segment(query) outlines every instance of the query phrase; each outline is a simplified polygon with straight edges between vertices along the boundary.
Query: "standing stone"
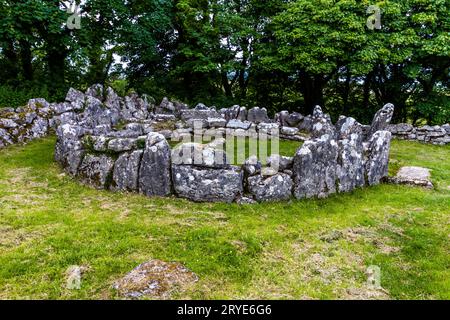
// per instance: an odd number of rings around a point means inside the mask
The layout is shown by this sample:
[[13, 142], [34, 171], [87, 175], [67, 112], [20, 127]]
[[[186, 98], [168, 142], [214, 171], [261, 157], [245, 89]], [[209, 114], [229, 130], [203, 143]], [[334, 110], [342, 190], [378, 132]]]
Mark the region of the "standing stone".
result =
[[111, 187], [112, 190], [119, 191], [139, 191], [138, 182], [140, 165], [143, 154], [143, 150], [139, 150], [131, 153], [125, 153], [120, 156], [116, 162], [114, 167], [113, 174], [113, 181]]
[[348, 192], [359, 187], [363, 187], [365, 182], [364, 177], [364, 158], [363, 137], [362, 126], [354, 119], [350, 117], [348, 118], [342, 117], [336, 124], [338, 139], [338, 162], [337, 171], [339, 192]]
[[98, 156], [90, 154], [87, 154], [84, 158], [79, 168], [78, 175], [83, 183], [101, 189], [108, 188], [110, 183], [111, 183], [110, 179], [112, 178], [112, 172], [114, 165], [114, 160], [110, 157], [103, 155]]
[[104, 97], [104, 90], [103, 85], [99, 84], [95, 84], [93, 85], [87, 89], [86, 94], [88, 96], [94, 97], [95, 98], [101, 101], [103, 101]]
[[265, 122], [269, 122], [269, 119], [267, 113], [267, 109], [263, 108], [256, 107], [249, 110], [248, 111], [247, 120], [253, 123], [260, 124], [258, 123]]
[[336, 192], [337, 166], [338, 146], [335, 140], [325, 135], [318, 139], [310, 140], [306, 141], [302, 147], [298, 150], [294, 158], [293, 172], [294, 174], [294, 194], [297, 199], [317, 197], [322, 198]]
[[324, 135], [328, 135], [330, 138], [334, 138], [336, 133], [335, 128], [330, 119], [329, 115], [324, 114], [320, 106], [316, 106], [313, 113], [312, 120], [313, 124], [312, 125], [312, 130], [311, 135], [313, 139], [315, 138], [319, 138]]
[[373, 120], [367, 136], [369, 140], [373, 134], [378, 131], [382, 131], [387, 129], [390, 124], [391, 121], [394, 113], [394, 105], [390, 104], [386, 104], [385, 106], [376, 113]]
[[139, 191], [148, 196], [168, 196], [171, 192], [171, 178], [170, 174], [171, 158], [171, 154], [170, 147], [164, 136], [158, 133], [149, 133], [146, 139], [146, 144], [141, 163], [139, 173]]
[[65, 100], [70, 103], [75, 110], [82, 110], [84, 109], [86, 97], [85, 94], [80, 91], [76, 90], [77, 89], [70, 88], [66, 96]]
[[377, 131], [368, 142], [366, 153], [366, 170], [367, 182], [370, 186], [379, 184], [382, 179], [388, 176], [389, 152], [390, 151], [391, 133], [388, 131]]
[[253, 195], [256, 200], [260, 202], [289, 200], [292, 195], [292, 191], [293, 183], [291, 178], [288, 174], [280, 173], [266, 178], [260, 175], [254, 176], [248, 178], [248, 186], [249, 192]]
[[288, 119], [290, 115], [289, 112], [284, 110], [280, 112], [275, 115], [275, 121], [281, 126], [287, 126], [287, 119]]

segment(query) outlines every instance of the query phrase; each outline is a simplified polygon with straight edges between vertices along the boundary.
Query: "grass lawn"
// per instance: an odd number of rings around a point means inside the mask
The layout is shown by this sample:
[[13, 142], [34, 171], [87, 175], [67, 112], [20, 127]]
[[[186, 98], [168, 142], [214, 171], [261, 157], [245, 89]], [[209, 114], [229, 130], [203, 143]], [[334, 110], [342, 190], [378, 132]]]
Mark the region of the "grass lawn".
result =
[[[14, 146], [0, 151], [0, 299], [118, 299], [111, 285], [139, 264], [154, 258], [182, 263], [199, 276], [200, 281], [186, 290], [175, 294], [172, 298], [201, 299], [328, 299], [333, 298], [450, 299], [450, 148], [398, 141], [393, 142], [391, 158], [391, 174], [404, 165], [418, 165], [430, 168], [436, 189], [432, 191], [406, 186], [382, 185], [323, 200], [308, 200], [246, 206], [218, 204], [198, 204], [178, 199], [152, 199], [137, 195], [99, 191], [83, 186], [62, 172], [53, 160], [54, 138], [50, 137], [24, 146]], [[71, 264], [87, 267], [80, 290], [65, 289], [65, 271]], [[382, 290], [375, 290], [366, 285], [366, 269], [372, 265], [380, 266]], [[282, 145], [283, 153], [295, 152], [296, 144]]]

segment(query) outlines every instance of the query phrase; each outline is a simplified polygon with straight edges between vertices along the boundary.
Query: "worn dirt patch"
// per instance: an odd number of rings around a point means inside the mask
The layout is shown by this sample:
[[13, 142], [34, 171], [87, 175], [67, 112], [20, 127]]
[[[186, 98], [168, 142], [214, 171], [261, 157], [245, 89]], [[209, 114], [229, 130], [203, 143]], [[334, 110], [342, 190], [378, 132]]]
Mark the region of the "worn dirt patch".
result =
[[179, 263], [171, 262], [170, 263], [159, 260], [152, 260], [138, 266], [124, 277], [116, 282], [113, 287], [121, 297], [136, 299], [140, 298], [161, 299], [169, 299], [172, 294], [177, 291], [181, 291], [191, 285], [197, 282], [199, 277]]
[[0, 248], [4, 247], [5, 248], [10, 248], [18, 246], [25, 242], [42, 236], [39, 232], [28, 232], [23, 229], [16, 229], [10, 226], [0, 226]]

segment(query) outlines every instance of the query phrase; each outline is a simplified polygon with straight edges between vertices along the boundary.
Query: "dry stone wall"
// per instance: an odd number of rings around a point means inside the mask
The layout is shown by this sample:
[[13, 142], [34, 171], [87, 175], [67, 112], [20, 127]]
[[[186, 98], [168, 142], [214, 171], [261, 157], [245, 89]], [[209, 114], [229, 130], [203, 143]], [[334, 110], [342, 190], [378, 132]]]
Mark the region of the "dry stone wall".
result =
[[393, 125], [389, 125], [388, 129], [396, 139], [415, 141], [434, 144], [435, 145], [445, 145], [450, 143], [450, 124], [446, 124], [441, 126], [432, 126], [414, 127], [409, 124], [397, 124]]
[[[149, 196], [175, 196], [201, 202], [251, 203], [269, 201], [284, 201], [294, 198], [326, 197], [337, 192], [348, 192], [357, 188], [377, 184], [387, 177], [391, 133], [386, 131], [394, 110], [392, 105], [387, 105], [378, 112], [370, 126], [361, 125], [353, 118], [341, 117], [336, 124], [332, 123], [329, 116], [323, 113], [320, 107], [315, 108], [313, 115], [305, 118], [299, 114], [279, 113], [274, 120], [269, 120], [266, 109], [260, 108], [247, 109], [237, 106], [219, 110], [200, 104], [191, 109], [181, 103], [164, 99], [159, 106], [154, 106], [138, 95], [120, 98], [110, 88], [104, 89], [97, 84], [84, 93], [71, 89], [59, 110], [68, 110], [51, 119], [55, 125], [57, 136], [55, 158], [67, 172], [93, 187], [115, 191], [137, 192]], [[272, 154], [264, 164], [254, 155], [240, 165], [233, 165], [224, 149], [226, 135], [255, 137], [260, 134], [275, 138], [284, 137], [305, 142], [291, 158]], [[199, 133], [213, 136], [212, 142], [205, 144], [192, 142], [193, 135]], [[308, 126], [309, 134], [301, 133], [301, 126]], [[176, 147], [170, 148], [174, 140], [179, 142]]]

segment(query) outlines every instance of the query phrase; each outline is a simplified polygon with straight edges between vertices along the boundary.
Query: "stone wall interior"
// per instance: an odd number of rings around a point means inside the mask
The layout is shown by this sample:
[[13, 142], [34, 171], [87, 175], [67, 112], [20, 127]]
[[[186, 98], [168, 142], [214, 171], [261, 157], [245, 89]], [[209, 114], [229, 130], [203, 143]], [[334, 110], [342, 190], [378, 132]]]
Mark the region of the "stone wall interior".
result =
[[[175, 196], [201, 202], [248, 203], [319, 197], [326, 197], [334, 193], [348, 192], [354, 189], [378, 184], [387, 177], [392, 127], [390, 123], [395, 107], [390, 104], [383, 107], [375, 116], [371, 125], [362, 125], [352, 118], [341, 116], [335, 125], [318, 105], [311, 116], [304, 116], [298, 113], [279, 112], [272, 121], [268, 116], [266, 109], [257, 107], [250, 109], [238, 106], [218, 110], [201, 104], [191, 108], [184, 104], [164, 98], [160, 105], [156, 106], [136, 94], [121, 98], [110, 88], [94, 85], [84, 93], [70, 88], [64, 103], [49, 104], [43, 99], [31, 100], [26, 108], [2, 110], [0, 117], [0, 147], [44, 136], [52, 130], [56, 131], [55, 159], [67, 173], [78, 178], [81, 182], [100, 189], [140, 193], [149, 196]], [[223, 148], [226, 136], [252, 136], [259, 133], [304, 142], [291, 158], [272, 154], [264, 164], [255, 156], [251, 156], [240, 166], [232, 164]], [[191, 142], [194, 130], [212, 134], [216, 139], [206, 144]], [[448, 125], [442, 129], [448, 135]], [[173, 149], [173, 141], [180, 141]]]

